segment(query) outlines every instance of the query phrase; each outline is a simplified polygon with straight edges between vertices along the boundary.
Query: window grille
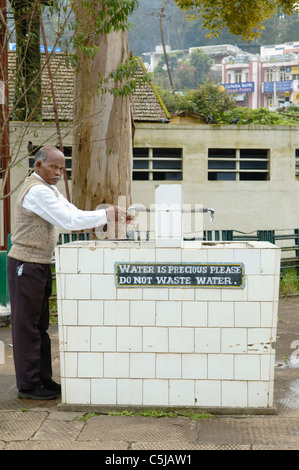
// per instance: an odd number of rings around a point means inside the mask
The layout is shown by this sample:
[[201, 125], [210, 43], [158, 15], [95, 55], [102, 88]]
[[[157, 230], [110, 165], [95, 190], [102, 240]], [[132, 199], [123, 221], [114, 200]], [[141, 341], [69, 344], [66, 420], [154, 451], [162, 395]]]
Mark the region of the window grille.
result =
[[208, 149], [208, 180], [213, 181], [265, 181], [270, 179], [269, 170], [269, 149]]
[[182, 180], [182, 149], [178, 148], [136, 148], [133, 149], [133, 180], [144, 180], [148, 181], [155, 180], [176, 180], [174, 181]]

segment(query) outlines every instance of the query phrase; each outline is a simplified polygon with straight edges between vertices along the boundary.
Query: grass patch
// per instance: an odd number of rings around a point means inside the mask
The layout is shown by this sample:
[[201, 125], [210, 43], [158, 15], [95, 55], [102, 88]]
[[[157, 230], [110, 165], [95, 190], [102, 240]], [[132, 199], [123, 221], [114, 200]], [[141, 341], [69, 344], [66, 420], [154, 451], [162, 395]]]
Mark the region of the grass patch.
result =
[[204, 418], [209, 418], [213, 415], [206, 413], [197, 413], [187, 412], [171, 411], [169, 412], [161, 410], [149, 409], [150, 410], [136, 411], [129, 411], [125, 410], [118, 412], [100, 412], [86, 413], [81, 417], [76, 419], [80, 421], [86, 421], [91, 418], [97, 416], [103, 415], [118, 416], [141, 416], [159, 418], [164, 417], [171, 418], [175, 418], [181, 416], [190, 418], [195, 421]]
[[297, 274], [296, 269], [289, 269], [283, 275], [280, 280], [280, 294], [281, 296], [285, 296], [293, 294], [298, 294], [299, 292], [299, 278]]

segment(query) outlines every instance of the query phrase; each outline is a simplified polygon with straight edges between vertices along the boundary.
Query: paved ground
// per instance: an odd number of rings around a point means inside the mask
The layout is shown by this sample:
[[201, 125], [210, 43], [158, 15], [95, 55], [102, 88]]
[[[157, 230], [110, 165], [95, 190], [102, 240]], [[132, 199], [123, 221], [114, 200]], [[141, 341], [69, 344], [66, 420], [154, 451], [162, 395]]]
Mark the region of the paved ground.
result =
[[[97, 415], [85, 420], [80, 420], [84, 412], [61, 410], [59, 406], [60, 400], [55, 400], [46, 402], [18, 399], [16, 393], [11, 341], [11, 329], [0, 327], [0, 339], [5, 345], [5, 363], [0, 365], [0, 450], [105, 450], [104, 458], [124, 459], [123, 455], [130, 457], [130, 461], [114, 461], [114, 464], [123, 463], [141, 467], [143, 462], [164, 466], [174, 463], [166, 458], [175, 458], [173, 453], [170, 457], [160, 451], [178, 451], [185, 459], [185, 464], [189, 464], [190, 452], [198, 450], [299, 450], [299, 366], [293, 359], [299, 360], [299, 296], [280, 300], [277, 344], [275, 382], [275, 405], [278, 413], [271, 415], [219, 415], [195, 421], [188, 417], [158, 418], [139, 416], [123, 416]], [[50, 330], [52, 342], [54, 378], [59, 380], [58, 334], [56, 326], [52, 326]], [[135, 452], [148, 449], [149, 454]]]

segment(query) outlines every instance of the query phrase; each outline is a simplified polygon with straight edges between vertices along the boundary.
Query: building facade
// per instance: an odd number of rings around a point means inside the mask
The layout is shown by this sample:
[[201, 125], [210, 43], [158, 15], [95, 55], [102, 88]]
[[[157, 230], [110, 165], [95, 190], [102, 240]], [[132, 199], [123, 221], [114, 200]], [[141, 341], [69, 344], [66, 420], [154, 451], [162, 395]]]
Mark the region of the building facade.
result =
[[239, 106], [255, 109], [261, 107], [276, 108], [289, 105], [290, 103], [299, 104], [299, 42], [292, 42], [282, 44], [266, 46], [262, 46], [259, 55], [255, 55], [242, 53], [236, 56], [225, 57], [222, 62], [222, 85], [229, 93], [236, 92], [236, 101]]

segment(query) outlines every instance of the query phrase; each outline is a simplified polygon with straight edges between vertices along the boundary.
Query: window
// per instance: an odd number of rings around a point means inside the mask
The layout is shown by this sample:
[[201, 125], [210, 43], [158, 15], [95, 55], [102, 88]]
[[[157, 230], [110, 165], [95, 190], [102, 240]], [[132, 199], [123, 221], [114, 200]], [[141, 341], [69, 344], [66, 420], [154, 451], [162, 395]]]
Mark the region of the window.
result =
[[280, 70], [279, 75], [279, 80], [281, 81], [285, 81], [286, 79], [286, 77], [285, 70]]
[[266, 149], [208, 149], [208, 181], [264, 181], [269, 180], [269, 151]]
[[182, 180], [182, 149], [176, 148], [133, 148], [133, 180]]
[[267, 70], [266, 75], [266, 81], [269, 82], [273, 81], [273, 74], [272, 70]]
[[235, 73], [235, 83], [241, 83], [242, 81], [242, 71], [240, 70], [236, 70]]
[[[72, 159], [72, 147], [70, 146], [64, 146], [63, 149], [64, 154], [66, 161], [65, 160], [66, 167], [67, 179], [69, 180], [71, 179]], [[33, 146], [33, 150], [30, 154], [29, 161], [29, 169], [33, 169], [34, 167], [34, 163], [35, 155], [39, 149], [41, 147], [37, 146]]]

